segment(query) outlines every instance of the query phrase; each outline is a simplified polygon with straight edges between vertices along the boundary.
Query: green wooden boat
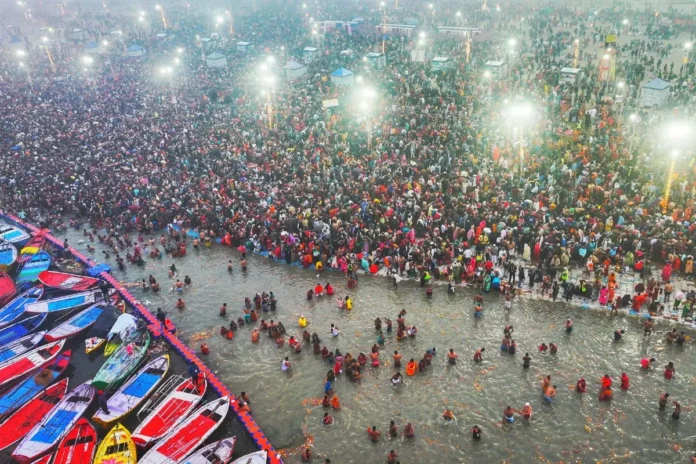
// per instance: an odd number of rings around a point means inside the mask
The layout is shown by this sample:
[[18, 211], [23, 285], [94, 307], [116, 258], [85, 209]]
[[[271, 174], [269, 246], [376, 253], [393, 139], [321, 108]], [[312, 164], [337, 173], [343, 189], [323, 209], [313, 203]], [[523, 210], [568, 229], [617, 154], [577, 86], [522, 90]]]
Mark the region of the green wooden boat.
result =
[[150, 336], [147, 330], [135, 331], [131, 336], [127, 338], [124, 342], [103, 365], [96, 374], [92, 383], [95, 388], [102, 390], [119, 385], [123, 381], [134, 371], [143, 360], [147, 353], [150, 342]]

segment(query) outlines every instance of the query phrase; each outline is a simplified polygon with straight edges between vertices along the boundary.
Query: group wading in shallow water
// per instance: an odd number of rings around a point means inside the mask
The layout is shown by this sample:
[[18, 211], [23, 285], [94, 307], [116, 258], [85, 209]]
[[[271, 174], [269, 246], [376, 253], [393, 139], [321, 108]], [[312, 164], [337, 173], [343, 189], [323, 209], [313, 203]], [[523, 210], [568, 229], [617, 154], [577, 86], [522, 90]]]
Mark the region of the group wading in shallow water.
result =
[[[275, 0], [265, 0], [214, 19], [215, 7], [204, 3], [161, 6], [162, 26], [177, 33], [153, 39], [160, 18], [136, 21], [115, 5], [106, 15], [84, 14], [62, 5], [60, 22], [35, 5], [30, 15], [23, 2], [2, 13], [24, 29], [15, 43], [21, 53], [0, 63], [4, 104], [0, 112], [5, 160], [0, 166], [0, 203], [4, 209], [47, 229], [77, 231], [89, 255], [114, 263], [114, 270], [146, 273], [159, 263], [207, 256], [218, 243], [231, 253], [216, 264], [230, 283], [249, 275], [251, 254], [305, 269], [318, 277], [297, 292], [307, 305], [338, 307], [343, 313], [326, 318], [304, 308], [277, 313], [274, 292], [256, 294], [238, 311], [239, 295], [222, 294], [206, 311], [225, 319], [219, 332], [230, 341], [247, 325], [253, 345], [266, 333], [279, 349], [293, 350], [280, 364], [289, 377], [298, 365], [290, 361], [310, 342], [315, 356], [355, 382], [391, 362], [390, 391], [404, 391], [437, 361], [450, 370], [484, 369], [498, 350], [498, 333], [494, 343], [427, 340], [417, 355], [406, 348], [428, 332], [418, 313], [399, 314], [392, 332], [393, 308], [385, 308], [375, 321], [374, 342], [347, 353], [348, 315], [365, 310], [360, 288], [370, 275], [386, 275], [385, 291], [408, 293], [432, 309], [443, 296], [455, 301], [466, 291], [480, 292], [460, 310], [484, 325], [534, 299], [598, 309], [599, 314], [646, 316], [640, 332], [612, 326], [608, 338], [619, 344], [640, 337], [648, 347], [662, 342], [662, 321], [679, 322], [685, 329], [668, 330], [664, 343], [678, 350], [688, 347], [696, 294], [693, 284], [696, 249], [696, 167], [694, 163], [694, 33], [689, 13], [671, 5], [656, 5], [658, 12], [628, 4], [599, 8], [558, 3], [531, 9], [529, 2], [498, 5], [445, 3], [368, 9], [350, 2], [324, 2], [301, 6]], [[506, 360], [523, 352], [522, 369], [536, 370], [537, 356], [562, 358], [572, 348], [565, 337], [583, 338], [587, 332], [577, 317], [534, 341], [523, 331], [504, 330], [499, 347]], [[173, 263], [168, 271], [174, 299], [156, 313], [163, 325], [167, 314], [195, 314], [195, 292], [204, 278], [193, 266], [183, 276]], [[621, 380], [621, 389], [602, 385], [597, 396], [606, 403], [639, 383], [634, 373], [619, 370], [607, 374]], [[664, 381], [677, 376], [674, 364], [663, 355], [641, 353], [641, 370], [664, 365]], [[565, 393], [549, 381], [534, 407], [559, 407]], [[164, 301], [169, 286], [138, 274], [137, 286]], [[86, 43], [107, 44], [117, 28], [119, 45], [105, 46], [93, 58], [71, 34], [77, 29]], [[415, 24], [394, 31], [374, 30], [387, 19]], [[313, 22], [319, 17], [357, 20], [335, 28]], [[209, 53], [222, 55], [225, 66], [209, 65]], [[474, 27], [478, 33], [456, 37], [462, 25]], [[297, 81], [287, 74], [298, 66], [307, 72]], [[526, 415], [512, 403], [504, 416]], [[484, 425], [471, 427], [473, 438], [480, 439]], [[399, 461], [398, 450], [389, 450], [388, 462]], [[253, 51], [237, 45], [253, 37]], [[135, 42], [143, 53], [122, 52]], [[504, 56], [504, 71], [490, 66]], [[440, 70], [436, 56], [453, 65]], [[576, 390], [593, 389], [580, 378]], [[370, 62], [376, 49], [386, 54]], [[340, 414], [330, 422], [340, 429]]]

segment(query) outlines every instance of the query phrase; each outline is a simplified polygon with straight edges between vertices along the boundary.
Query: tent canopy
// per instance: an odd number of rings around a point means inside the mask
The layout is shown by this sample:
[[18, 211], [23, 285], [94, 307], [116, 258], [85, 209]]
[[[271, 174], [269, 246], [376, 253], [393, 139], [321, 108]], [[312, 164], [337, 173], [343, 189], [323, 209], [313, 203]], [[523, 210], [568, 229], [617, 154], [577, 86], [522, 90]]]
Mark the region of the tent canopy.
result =
[[214, 52], [207, 56], [208, 61], [209, 60], [216, 60], [225, 59], [225, 56], [220, 53], [216, 52]]
[[344, 68], [339, 68], [330, 74], [332, 75], [330, 76], [337, 77], [347, 77], [353, 75], [353, 72]]
[[643, 88], [647, 89], [658, 90], [664, 90], [670, 87], [669, 83], [663, 80], [658, 78], [654, 78], [643, 86]]
[[301, 68], [305, 67], [305, 66], [293, 60], [290, 60], [284, 67], [284, 69], [293, 70], [301, 69]]

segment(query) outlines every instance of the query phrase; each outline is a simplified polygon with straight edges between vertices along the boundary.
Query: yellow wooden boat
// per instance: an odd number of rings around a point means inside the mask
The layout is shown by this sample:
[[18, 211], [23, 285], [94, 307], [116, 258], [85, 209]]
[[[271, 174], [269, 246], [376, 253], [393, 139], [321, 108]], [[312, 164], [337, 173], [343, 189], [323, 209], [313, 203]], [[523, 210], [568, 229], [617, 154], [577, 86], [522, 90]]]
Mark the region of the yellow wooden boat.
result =
[[97, 350], [105, 344], [106, 340], [103, 338], [93, 337], [85, 340], [85, 351], [87, 355]]
[[132, 439], [129, 431], [119, 423], [111, 430], [101, 442], [95, 456], [93, 464], [137, 464], [137, 453], [136, 446]]

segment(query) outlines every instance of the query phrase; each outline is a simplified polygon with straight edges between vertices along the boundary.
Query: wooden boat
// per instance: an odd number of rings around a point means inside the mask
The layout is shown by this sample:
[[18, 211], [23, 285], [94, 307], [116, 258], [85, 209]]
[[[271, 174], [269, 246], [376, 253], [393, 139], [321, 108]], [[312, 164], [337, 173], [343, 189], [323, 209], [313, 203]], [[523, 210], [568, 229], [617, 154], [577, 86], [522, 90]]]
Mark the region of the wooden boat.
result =
[[34, 334], [30, 334], [12, 343], [0, 348], [0, 363], [10, 360], [36, 347], [41, 341], [46, 333], [45, 331]]
[[3, 387], [24, 376], [29, 375], [38, 370], [41, 366], [57, 357], [64, 344], [64, 340], [35, 348], [21, 355], [0, 364], [0, 387]]
[[151, 443], [159, 439], [185, 419], [196, 407], [206, 393], [207, 382], [204, 377], [196, 384], [189, 378], [179, 376], [168, 379], [143, 407], [138, 412], [139, 424], [133, 434], [133, 440], [138, 446], [146, 447]]
[[12, 244], [4, 240], [0, 240], [0, 270], [7, 271], [17, 262], [18, 255], [17, 248]]
[[97, 350], [105, 344], [106, 340], [107, 339], [95, 337], [92, 337], [85, 340], [85, 351], [87, 355]]
[[21, 407], [0, 426], [0, 451], [11, 446], [22, 438], [34, 428], [44, 417], [50, 413], [53, 409], [63, 398], [67, 392], [68, 382], [68, 378], [63, 380], [36, 395]]
[[266, 464], [267, 460], [267, 451], [261, 450], [244, 456], [237, 459], [231, 464]]
[[183, 461], [180, 462], [183, 464], [227, 464], [231, 459], [236, 441], [236, 437], [231, 437], [213, 443], [204, 447]]
[[13, 452], [11, 457], [22, 463], [28, 463], [53, 449], [57, 444], [70, 430], [74, 426], [91, 403], [94, 397], [94, 390], [91, 386], [91, 379], [66, 394], [63, 398], [48, 415], [43, 416], [42, 420], [27, 434]]
[[173, 429], [151, 448], [140, 460], [139, 464], [176, 464], [182, 461], [212, 434], [222, 423], [230, 407], [228, 396], [211, 401], [197, 410]]
[[97, 445], [97, 433], [95, 428], [87, 419], [81, 418], [77, 422], [61, 441], [58, 446], [53, 459], [52, 464], [91, 464]]
[[103, 297], [101, 290], [94, 290], [85, 292], [68, 295], [32, 303], [25, 306], [27, 313], [51, 313], [65, 311], [78, 308], [87, 305], [102, 301]]
[[127, 335], [136, 329], [137, 325], [137, 320], [132, 315], [124, 313], [120, 315], [108, 333], [106, 339], [106, 344], [104, 352], [104, 356], [109, 356], [119, 348]]
[[30, 235], [24, 230], [14, 226], [6, 224], [0, 224], [0, 238], [13, 244], [20, 246], [22, 246], [29, 241]]
[[99, 279], [81, 275], [45, 270], [38, 275], [39, 280], [46, 286], [52, 288], [63, 290], [78, 291], [84, 291], [99, 284]]
[[105, 390], [111, 386], [118, 385], [135, 370], [146, 354], [149, 346], [150, 340], [149, 332], [145, 331], [136, 332], [127, 339], [121, 347], [106, 361], [95, 375], [93, 383], [94, 387], [101, 390]]
[[137, 408], [159, 385], [165, 376], [169, 368], [170, 360], [169, 355], [166, 354], [151, 361], [121, 386], [107, 401], [107, 407], [109, 414], [100, 409], [96, 413], [92, 418], [94, 422], [105, 428], [117, 421], [121, 420], [128, 414]]
[[45, 338], [47, 342], [55, 341], [73, 336], [91, 326], [97, 319], [103, 310], [103, 304], [98, 303], [83, 310], [46, 333]]
[[14, 280], [6, 273], [0, 270], [0, 305], [6, 304], [16, 293], [16, 286]]
[[27, 282], [34, 282], [38, 280], [38, 275], [50, 267], [52, 260], [51, 255], [45, 251], [40, 251], [32, 256], [30, 256], [23, 262], [17, 278], [17, 283], [19, 284]]
[[26, 243], [22, 249], [21, 247], [20, 254], [19, 263], [21, 264], [29, 260], [33, 256], [40, 252], [43, 248], [45, 244], [46, 239], [42, 232], [39, 232]]
[[16, 409], [22, 405], [35, 395], [43, 391], [61, 375], [70, 363], [72, 352], [67, 349], [53, 360], [42, 365], [37, 374], [23, 381], [1, 396], [0, 397], [0, 417], [6, 417]]
[[20, 318], [24, 314], [26, 305], [38, 301], [43, 294], [43, 285], [38, 285], [21, 294], [11, 301], [0, 310], [0, 328], [8, 325]]
[[137, 460], [137, 450], [135, 445], [128, 430], [120, 424], [117, 424], [106, 436], [102, 441], [97, 452], [94, 460], [94, 464], [136, 464]]
[[30, 317], [0, 330], [0, 346], [5, 346], [14, 343], [35, 330], [43, 323], [46, 318], [46, 314], [41, 314]]

